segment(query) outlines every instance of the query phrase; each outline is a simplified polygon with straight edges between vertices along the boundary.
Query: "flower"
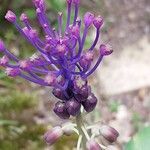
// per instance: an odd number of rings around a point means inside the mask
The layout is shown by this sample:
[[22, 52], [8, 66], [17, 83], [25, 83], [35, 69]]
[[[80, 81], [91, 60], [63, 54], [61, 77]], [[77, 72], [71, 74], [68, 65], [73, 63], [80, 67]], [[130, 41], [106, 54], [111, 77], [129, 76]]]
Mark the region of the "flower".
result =
[[[53, 87], [53, 95], [60, 100], [54, 105], [54, 111], [59, 117], [63, 119], [67, 119], [71, 116], [75, 116], [79, 114], [81, 106], [82, 105], [87, 112], [93, 111], [97, 103], [97, 99], [92, 92], [87, 80], [90, 75], [93, 74], [105, 56], [109, 55], [113, 52], [105, 44], [101, 44], [99, 50], [99, 55], [97, 60], [95, 64], [93, 64], [95, 53], [94, 49], [98, 42], [100, 34], [101, 27], [103, 23], [103, 19], [101, 16], [95, 17], [95, 15], [89, 12], [84, 15], [83, 22], [83, 31], [82, 28], [81, 20], [79, 17], [79, 4], [80, 0], [66, 0], [67, 6], [67, 19], [64, 31], [62, 26], [63, 24], [63, 16], [62, 12], [58, 13], [58, 29], [53, 28], [46, 15], [46, 5], [44, 0], [32, 0], [35, 7], [38, 20], [45, 34], [45, 38], [41, 40], [36, 29], [34, 29], [29, 22], [28, 16], [24, 13], [21, 14], [20, 19], [23, 25], [23, 27], [17, 22], [16, 15], [12, 11], [8, 11], [5, 17], [8, 21], [12, 23], [20, 33], [37, 51], [33, 56], [24, 60], [21, 60], [9, 51], [6, 47], [2, 40], [0, 40], [0, 52], [5, 55], [0, 60], [0, 65], [6, 68], [6, 73], [8, 76], [15, 77], [17, 76], [25, 79], [31, 82], [44, 86]], [[88, 33], [90, 27], [94, 27], [96, 34], [95, 38], [92, 44], [89, 48], [85, 50], [85, 44]], [[72, 22], [71, 20], [71, 13], [73, 8], [74, 10], [74, 17]]]

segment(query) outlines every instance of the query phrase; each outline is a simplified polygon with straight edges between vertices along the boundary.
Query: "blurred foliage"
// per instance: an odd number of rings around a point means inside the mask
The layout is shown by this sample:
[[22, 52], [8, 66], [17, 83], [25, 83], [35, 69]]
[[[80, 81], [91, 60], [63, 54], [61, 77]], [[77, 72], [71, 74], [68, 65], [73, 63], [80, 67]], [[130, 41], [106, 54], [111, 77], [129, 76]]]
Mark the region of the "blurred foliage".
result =
[[125, 150], [149, 150], [150, 146], [149, 137], [150, 139], [150, 125], [149, 127], [145, 127], [140, 130], [133, 138], [127, 145], [126, 143]]

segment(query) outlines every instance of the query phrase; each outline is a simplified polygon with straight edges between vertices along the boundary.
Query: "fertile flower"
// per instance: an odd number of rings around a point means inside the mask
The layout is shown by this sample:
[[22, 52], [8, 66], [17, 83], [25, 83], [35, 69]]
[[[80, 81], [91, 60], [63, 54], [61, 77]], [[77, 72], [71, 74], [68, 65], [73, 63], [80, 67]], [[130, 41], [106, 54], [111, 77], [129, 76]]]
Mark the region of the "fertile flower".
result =
[[[58, 13], [58, 29], [53, 28], [46, 15], [46, 6], [44, 0], [33, 0], [33, 4], [35, 5], [37, 17], [40, 24], [45, 34], [43, 40], [38, 36], [38, 32], [30, 25], [28, 16], [24, 13], [19, 17], [23, 25], [22, 27], [17, 21], [16, 16], [12, 11], [8, 11], [5, 17], [8, 21], [12, 23], [20, 33], [37, 51], [33, 56], [24, 60], [21, 60], [9, 51], [7, 49], [2, 41], [0, 39], [0, 52], [5, 55], [0, 60], [0, 65], [6, 68], [6, 74], [9, 76], [14, 77], [18, 76], [27, 80], [34, 83], [44, 86], [53, 87], [53, 95], [59, 99], [60, 101], [55, 104], [54, 111], [60, 118], [67, 119], [71, 116], [69, 115], [75, 116], [79, 114], [81, 106], [82, 105], [87, 112], [92, 111], [95, 107], [97, 103], [96, 97], [92, 94], [90, 86], [88, 84], [87, 79], [97, 68], [103, 59], [105, 55], [109, 55], [113, 52], [104, 44], [100, 46], [98, 59], [95, 64], [93, 64], [95, 48], [99, 39], [100, 31], [101, 27], [103, 23], [103, 20], [100, 16], [96, 17], [92, 13], [88, 12], [84, 15], [83, 21], [83, 25], [81, 24], [81, 20], [79, 17], [79, 4], [80, 0], [66, 0], [67, 4], [67, 20], [65, 25], [65, 29], [63, 31], [63, 16], [62, 12]], [[85, 50], [85, 44], [88, 32], [90, 27], [94, 27], [96, 31], [96, 35], [94, 40], [92, 44], [89, 48]], [[71, 15], [72, 9], [74, 9], [74, 17], [72, 22]]]

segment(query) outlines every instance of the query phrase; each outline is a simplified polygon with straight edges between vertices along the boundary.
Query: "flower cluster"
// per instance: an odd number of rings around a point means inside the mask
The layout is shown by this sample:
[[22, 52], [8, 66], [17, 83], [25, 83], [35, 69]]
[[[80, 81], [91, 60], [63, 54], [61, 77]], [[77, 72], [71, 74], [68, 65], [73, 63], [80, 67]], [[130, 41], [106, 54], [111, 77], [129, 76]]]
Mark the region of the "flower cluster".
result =
[[[0, 52], [5, 55], [0, 59], [0, 65], [6, 68], [6, 74], [9, 76], [14, 77], [18, 76], [34, 83], [44, 86], [48, 86], [53, 88], [53, 93], [60, 101], [55, 104], [54, 111], [60, 118], [67, 119], [71, 116], [75, 116], [79, 114], [82, 105], [87, 112], [91, 112], [95, 108], [97, 101], [97, 99], [91, 91], [91, 89], [88, 84], [87, 79], [97, 68], [101, 62], [104, 57], [111, 54], [112, 50], [104, 44], [99, 45], [99, 54], [98, 59], [93, 65], [94, 55], [94, 50], [97, 43], [99, 39], [100, 34], [100, 30], [103, 24], [103, 20], [101, 16], [95, 17], [92, 13], [88, 12], [84, 15], [83, 21], [82, 22], [78, 16], [79, 4], [79, 0], [66, 0], [67, 6], [67, 20], [65, 24], [65, 28], [63, 31], [63, 16], [62, 12], [58, 13], [58, 29], [52, 28], [52, 27], [46, 15], [46, 9], [44, 0], [33, 0], [33, 4], [35, 5], [37, 17], [40, 24], [46, 36], [42, 39], [39, 38], [38, 33], [31, 25], [28, 17], [25, 13], [21, 14], [20, 19], [22, 26], [18, 23], [16, 15], [12, 11], [8, 11], [5, 17], [8, 21], [12, 23], [20, 33], [37, 51], [34, 55], [29, 58], [22, 60], [19, 59], [6, 48], [2, 40], [0, 40]], [[96, 31], [96, 35], [91, 47], [85, 50], [85, 44], [87, 36], [89, 29], [93, 26]], [[74, 16], [73, 21], [71, 18], [71, 13], [73, 10]]]

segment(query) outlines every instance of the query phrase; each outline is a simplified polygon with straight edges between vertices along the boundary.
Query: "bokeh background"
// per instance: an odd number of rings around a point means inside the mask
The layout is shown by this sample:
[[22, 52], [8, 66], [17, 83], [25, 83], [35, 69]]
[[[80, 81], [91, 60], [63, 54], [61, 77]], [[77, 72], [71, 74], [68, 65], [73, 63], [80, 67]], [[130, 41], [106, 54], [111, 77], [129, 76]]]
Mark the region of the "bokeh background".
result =
[[[101, 38], [100, 43], [104, 42], [109, 44], [113, 47], [114, 51], [113, 55], [105, 59], [97, 71], [89, 80], [93, 90], [96, 94], [99, 100], [99, 103], [95, 111], [88, 115], [86, 118], [88, 122], [99, 121], [105, 122], [113, 126], [121, 133], [117, 143], [114, 143], [112, 150], [150, 150], [150, 84], [150, 0], [81, 0], [81, 9], [80, 14], [82, 17], [85, 11], [90, 11], [96, 14], [99, 14], [105, 18], [105, 24], [101, 32]], [[70, 137], [64, 137], [53, 147], [49, 148], [43, 141], [42, 137], [45, 131], [55, 125], [61, 124], [64, 120], [60, 120], [53, 112], [52, 109], [53, 105], [56, 100], [51, 94], [51, 90], [46, 88], [41, 87], [18, 78], [14, 79], [6, 77], [1, 67], [0, 69], [0, 150], [44, 150], [48, 149], [53, 150], [72, 150], [76, 143], [77, 138], [74, 134]], [[21, 37], [12, 25], [4, 20], [4, 15], [8, 9], [14, 10], [18, 17], [22, 12], [26, 12], [31, 19], [31, 23], [36, 26], [41, 34], [42, 36], [42, 30], [38, 26], [34, 8], [33, 7], [31, 0], [0, 0], [0, 38], [4, 40], [7, 46], [10, 50], [21, 58], [25, 58], [34, 53], [34, 49]], [[47, 12], [53, 26], [57, 26], [57, 11], [63, 11], [65, 21], [65, 15], [66, 9], [64, 0], [46, 0], [47, 4]], [[87, 47], [94, 36], [94, 30], [91, 30], [89, 38], [87, 40]]]

